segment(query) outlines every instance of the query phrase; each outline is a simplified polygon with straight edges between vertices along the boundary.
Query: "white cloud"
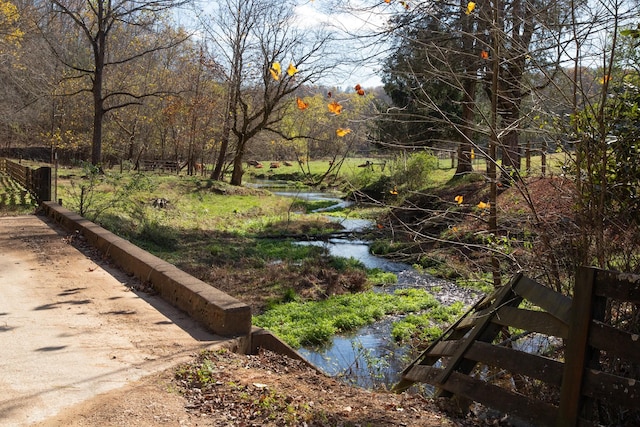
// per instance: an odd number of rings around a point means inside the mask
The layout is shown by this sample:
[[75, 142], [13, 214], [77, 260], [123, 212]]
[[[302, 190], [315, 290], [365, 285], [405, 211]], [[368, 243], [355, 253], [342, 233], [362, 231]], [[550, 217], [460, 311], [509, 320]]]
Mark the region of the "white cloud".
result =
[[378, 71], [380, 65], [373, 61], [365, 61], [358, 58], [370, 58], [374, 55], [374, 51], [381, 48], [377, 45], [365, 46], [372, 40], [359, 38], [359, 36], [369, 35], [380, 32], [388, 20], [386, 4], [382, 7], [366, 6], [361, 3], [354, 6], [353, 2], [348, 9], [338, 10], [329, 8], [326, 3], [319, 0], [298, 4], [294, 9], [296, 17], [293, 24], [300, 29], [321, 29], [334, 31], [339, 41], [339, 51], [344, 50], [344, 62], [335, 69], [331, 76], [327, 76], [321, 83], [346, 88], [352, 87], [358, 84], [368, 88], [380, 86], [381, 82]]
[[316, 2], [306, 2], [295, 7], [295, 15], [296, 13], [295, 25], [301, 28], [317, 28], [329, 26], [333, 27], [342, 32], [353, 34], [378, 31], [382, 28], [387, 20], [387, 17], [376, 7], [369, 8], [353, 9], [348, 11], [330, 12], [326, 12], [317, 6]]

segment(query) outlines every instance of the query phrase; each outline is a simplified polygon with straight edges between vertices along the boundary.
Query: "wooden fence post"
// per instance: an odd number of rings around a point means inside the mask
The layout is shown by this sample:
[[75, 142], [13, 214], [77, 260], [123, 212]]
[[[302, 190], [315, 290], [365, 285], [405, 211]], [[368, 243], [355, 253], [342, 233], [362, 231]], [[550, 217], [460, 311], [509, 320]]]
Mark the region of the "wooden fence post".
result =
[[51, 201], [51, 167], [41, 167], [34, 171], [36, 179], [36, 183], [34, 189], [36, 194], [36, 198], [39, 203], [45, 201]]
[[594, 269], [581, 266], [576, 275], [568, 336], [565, 352], [565, 359], [558, 414], [557, 427], [576, 427], [582, 402], [581, 393], [585, 366], [588, 358], [587, 354], [589, 327], [591, 323], [593, 296], [593, 289], [596, 273]]

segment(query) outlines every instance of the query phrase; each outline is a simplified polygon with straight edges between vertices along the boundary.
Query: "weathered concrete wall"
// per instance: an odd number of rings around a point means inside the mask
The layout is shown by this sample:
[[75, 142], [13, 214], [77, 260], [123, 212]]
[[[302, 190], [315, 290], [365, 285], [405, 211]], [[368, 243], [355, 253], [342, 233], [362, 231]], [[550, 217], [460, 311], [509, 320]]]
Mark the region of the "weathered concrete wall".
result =
[[41, 205], [46, 214], [68, 231], [81, 233], [89, 243], [111, 259], [119, 268], [153, 287], [163, 299], [185, 312], [216, 334], [223, 336], [244, 336], [249, 338], [252, 332], [251, 321], [251, 311], [249, 306], [208, 284], [190, 275], [171, 264], [145, 251], [128, 241], [117, 236], [105, 229], [54, 202], [45, 202]]

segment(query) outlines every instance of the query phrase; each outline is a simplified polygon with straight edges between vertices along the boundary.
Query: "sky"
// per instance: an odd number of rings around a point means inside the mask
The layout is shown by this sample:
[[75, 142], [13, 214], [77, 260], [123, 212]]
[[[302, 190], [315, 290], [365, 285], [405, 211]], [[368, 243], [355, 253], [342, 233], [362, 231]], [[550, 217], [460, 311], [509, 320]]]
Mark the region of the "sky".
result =
[[[329, 27], [349, 35], [368, 34], [379, 31], [384, 27], [389, 16], [378, 8], [365, 7], [362, 3], [351, 3], [354, 7], [352, 11], [346, 12], [322, 4], [323, 0], [301, 2], [295, 7], [296, 25], [303, 28]], [[365, 88], [370, 88], [382, 86], [379, 61], [363, 62], [354, 66], [344, 66], [342, 71], [335, 74], [333, 80], [333, 85], [341, 88], [352, 87], [358, 84]], [[353, 52], [348, 52], [350, 60], [357, 60], [357, 56], [364, 57], [371, 55], [375, 47], [365, 48], [355, 39], [347, 44], [354, 45]]]
[[[330, 87], [335, 87], [345, 90], [359, 84], [366, 89], [382, 86], [380, 71], [380, 60], [364, 62], [358, 59], [370, 56], [379, 46], [367, 47], [363, 46], [363, 42], [356, 37], [359, 34], [370, 34], [381, 30], [393, 12], [399, 11], [391, 5], [378, 1], [376, 6], [371, 6], [364, 3], [372, 0], [342, 0], [337, 6], [331, 4], [332, 0], [293, 0], [297, 3], [294, 7], [294, 25], [303, 29], [330, 29], [349, 39], [344, 41], [341, 46], [345, 48], [345, 62], [329, 76], [318, 84]], [[213, 9], [209, 0], [205, 0], [200, 6], [206, 13], [210, 13]], [[190, 12], [185, 15], [179, 14], [183, 25], [194, 19]], [[345, 7], [350, 7], [348, 12]]]

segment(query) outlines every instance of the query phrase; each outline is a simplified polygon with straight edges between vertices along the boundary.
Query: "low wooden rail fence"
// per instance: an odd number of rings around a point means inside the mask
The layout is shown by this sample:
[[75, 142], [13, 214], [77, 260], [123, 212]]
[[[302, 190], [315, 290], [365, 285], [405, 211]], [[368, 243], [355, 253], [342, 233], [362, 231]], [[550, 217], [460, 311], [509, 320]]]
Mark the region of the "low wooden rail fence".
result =
[[28, 192], [32, 194], [38, 202], [51, 201], [51, 167], [42, 167], [35, 169], [20, 164], [5, 158], [0, 158], [0, 171], [6, 174], [25, 188]]
[[[503, 287], [481, 301], [451, 327], [403, 371], [402, 380], [394, 387], [400, 392], [418, 381], [436, 386], [438, 396], [470, 399], [537, 426], [640, 425], [640, 285], [640, 276], [590, 268], [581, 268], [577, 273], [573, 299], [562, 295], [522, 275], [515, 276], [509, 285]], [[536, 341], [549, 343], [544, 351], [532, 352], [517, 348], [516, 338], [534, 335]]]
[[159, 170], [163, 172], [167, 171], [177, 173], [180, 171], [181, 167], [179, 162], [174, 160], [160, 160], [144, 159], [139, 160], [139, 169], [143, 171], [152, 171]]

